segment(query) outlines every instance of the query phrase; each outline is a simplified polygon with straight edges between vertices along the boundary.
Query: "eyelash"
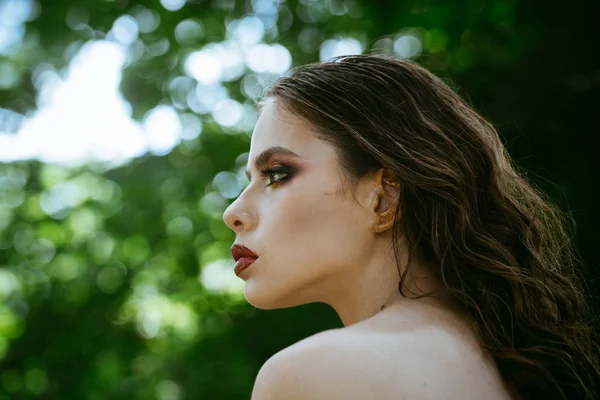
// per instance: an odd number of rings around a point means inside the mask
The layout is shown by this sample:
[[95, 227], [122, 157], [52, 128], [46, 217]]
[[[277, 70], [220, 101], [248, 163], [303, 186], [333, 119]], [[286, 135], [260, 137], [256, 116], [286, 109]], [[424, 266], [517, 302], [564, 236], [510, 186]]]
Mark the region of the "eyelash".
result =
[[274, 184], [282, 183], [290, 179], [291, 177], [291, 173], [289, 172], [284, 168], [271, 168], [269, 169], [265, 169], [261, 171], [262, 176], [271, 178], [273, 176], [271, 175], [280, 174], [284, 174], [285, 176], [286, 177], [280, 179], [273, 182], [268, 183], [265, 187], [268, 187]]

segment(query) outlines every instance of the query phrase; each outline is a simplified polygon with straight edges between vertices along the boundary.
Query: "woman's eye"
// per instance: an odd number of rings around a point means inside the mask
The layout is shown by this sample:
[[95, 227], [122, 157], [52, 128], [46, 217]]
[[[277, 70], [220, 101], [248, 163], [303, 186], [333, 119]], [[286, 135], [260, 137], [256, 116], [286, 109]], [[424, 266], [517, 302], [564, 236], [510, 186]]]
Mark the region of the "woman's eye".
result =
[[271, 169], [263, 171], [263, 175], [269, 178], [269, 183], [265, 186], [267, 187], [271, 186], [271, 185], [283, 182], [289, 179], [291, 174], [287, 172], [280, 169]]

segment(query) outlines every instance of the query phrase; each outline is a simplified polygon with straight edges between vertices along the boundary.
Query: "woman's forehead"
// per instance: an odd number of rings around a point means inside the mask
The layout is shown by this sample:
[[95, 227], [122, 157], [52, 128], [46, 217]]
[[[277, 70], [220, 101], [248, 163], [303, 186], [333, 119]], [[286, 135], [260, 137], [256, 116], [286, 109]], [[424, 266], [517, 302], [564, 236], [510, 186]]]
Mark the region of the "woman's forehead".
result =
[[275, 102], [269, 102], [262, 110], [252, 135], [250, 149], [250, 159], [257, 156], [268, 148], [277, 146], [286, 148], [296, 153], [302, 157], [308, 157], [309, 153], [315, 155], [320, 154], [324, 156], [330, 153], [326, 147], [331, 145], [317, 138], [310, 128], [309, 124], [301, 118], [282, 108], [277, 106]]

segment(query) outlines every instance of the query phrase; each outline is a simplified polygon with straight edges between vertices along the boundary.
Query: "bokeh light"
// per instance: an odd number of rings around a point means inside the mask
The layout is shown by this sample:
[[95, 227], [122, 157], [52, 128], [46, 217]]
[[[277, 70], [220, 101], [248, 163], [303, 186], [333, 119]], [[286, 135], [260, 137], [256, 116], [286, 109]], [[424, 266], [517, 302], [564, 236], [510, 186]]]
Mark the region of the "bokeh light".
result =
[[338, 38], [336, 39], [330, 39], [325, 41], [321, 44], [320, 51], [320, 60], [324, 61], [338, 56], [347, 55], [355, 55], [362, 54], [363, 50], [363, 46], [357, 39], [353, 38]]

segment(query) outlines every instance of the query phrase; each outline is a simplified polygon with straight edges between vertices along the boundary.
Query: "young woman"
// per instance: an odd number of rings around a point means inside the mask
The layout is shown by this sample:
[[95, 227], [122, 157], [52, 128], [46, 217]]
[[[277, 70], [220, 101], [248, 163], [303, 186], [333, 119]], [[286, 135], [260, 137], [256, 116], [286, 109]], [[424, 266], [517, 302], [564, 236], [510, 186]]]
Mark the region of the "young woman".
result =
[[262, 309], [290, 307], [320, 301], [334, 307], [345, 327], [316, 334], [277, 353], [259, 371], [252, 394], [252, 400], [291, 399], [596, 399], [600, 372], [585, 294], [578, 279], [577, 260], [567, 232], [564, 215], [518, 173], [495, 129], [456, 95], [445, 83], [414, 63], [373, 56], [346, 56], [327, 62], [304, 66], [275, 82], [261, 102], [260, 116], [251, 140], [247, 173], [250, 184], [225, 212], [224, 221], [238, 236], [232, 249], [238, 276], [245, 281], [245, 295], [250, 304]]

